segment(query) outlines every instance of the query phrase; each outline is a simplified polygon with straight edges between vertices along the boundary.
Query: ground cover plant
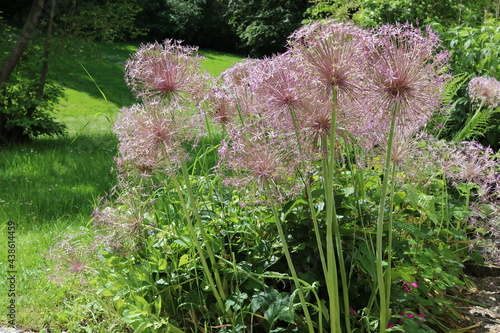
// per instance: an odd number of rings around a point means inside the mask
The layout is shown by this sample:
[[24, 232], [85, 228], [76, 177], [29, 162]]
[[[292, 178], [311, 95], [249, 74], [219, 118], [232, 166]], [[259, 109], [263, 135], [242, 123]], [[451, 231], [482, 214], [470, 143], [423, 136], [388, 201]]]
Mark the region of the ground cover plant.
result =
[[[97, 289], [98, 299], [136, 332], [420, 332], [453, 331], [457, 312], [450, 301], [465, 284], [461, 271], [465, 260], [481, 261], [498, 235], [498, 164], [494, 152], [474, 141], [446, 142], [433, 135], [440, 128], [433, 122], [446, 116], [448, 99], [460, 84], [448, 73], [449, 53], [442, 51], [440, 39], [429, 29], [423, 32], [408, 25], [384, 26], [371, 32], [346, 23], [324, 22], [307, 25], [290, 36], [287, 53], [260, 60], [244, 60], [214, 79], [203, 71], [196, 50], [172, 40], [142, 46], [126, 64], [126, 83], [140, 102], [120, 110], [114, 129], [118, 137], [117, 184], [113, 193], [99, 204], [94, 213], [95, 244], [80, 249], [99, 262], [92, 270], [79, 270]], [[485, 99], [484, 85], [476, 84], [469, 89], [475, 101]], [[472, 126], [461, 134], [465, 139], [471, 131]]]

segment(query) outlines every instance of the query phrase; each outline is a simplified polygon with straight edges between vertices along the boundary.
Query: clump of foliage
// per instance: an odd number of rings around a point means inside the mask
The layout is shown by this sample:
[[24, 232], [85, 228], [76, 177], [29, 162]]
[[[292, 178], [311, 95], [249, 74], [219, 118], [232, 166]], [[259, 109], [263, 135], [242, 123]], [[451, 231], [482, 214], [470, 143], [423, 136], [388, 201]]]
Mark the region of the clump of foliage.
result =
[[[39, 92], [41, 75], [38, 69], [42, 67], [42, 61], [35, 55], [41, 52], [41, 47], [34, 45], [24, 54], [21, 63], [12, 74], [10, 80], [0, 85], [0, 143], [23, 141], [43, 134], [52, 135], [63, 135], [66, 129], [65, 125], [58, 122], [49, 112], [63, 95], [60, 87], [49, 82], [45, 86], [43, 93]], [[15, 42], [15, 30], [0, 18], [0, 35], [4, 37], [0, 46], [0, 50], [9, 50]], [[0, 54], [0, 63], [1, 63], [7, 54]]]
[[171, 40], [142, 46], [126, 65], [126, 80], [141, 103], [122, 109], [115, 128], [120, 144], [117, 160], [118, 182], [114, 196], [95, 209], [94, 220], [99, 242], [91, 249], [103, 255], [95, 281], [100, 299], [112, 305], [125, 322], [137, 332], [391, 332], [445, 332], [458, 314], [446, 295], [464, 284], [460, 276], [465, 260], [483, 261], [479, 252], [500, 236], [499, 167], [496, 155], [476, 142], [453, 143], [439, 140], [422, 130], [442, 108], [448, 86], [454, 82], [446, 70], [450, 61], [437, 35], [428, 29], [425, 34], [409, 25], [384, 26], [373, 32], [349, 24], [327, 21], [302, 27], [291, 36], [285, 53], [261, 60], [244, 60], [214, 79], [202, 72], [196, 50]]
[[258, 57], [284, 51], [286, 44], [286, 37], [292, 32], [300, 26], [304, 13], [308, 6], [307, 2], [302, 0], [280, 0], [276, 1], [264, 0], [230, 0], [225, 15], [230, 25], [234, 30], [239, 39], [240, 47], [247, 52], [253, 57]]
[[[450, 65], [454, 73], [467, 75], [467, 79], [457, 91], [453, 102], [452, 113], [449, 117], [446, 130], [442, 132], [443, 137], [453, 138], [463, 128], [468, 126], [467, 121], [477, 113], [479, 108], [482, 112], [481, 117], [476, 116], [475, 120], [481, 120], [481, 131], [476, 133], [475, 137], [482, 143], [498, 150], [500, 139], [498, 135], [500, 128], [500, 117], [496, 111], [497, 105], [473, 103], [467, 88], [477, 78], [482, 78], [500, 79], [500, 64], [498, 60], [500, 56], [500, 25], [498, 21], [490, 19], [477, 26], [464, 24], [451, 28], [434, 22], [432, 27], [440, 34], [446, 48], [453, 50]], [[490, 85], [490, 94], [499, 94], [498, 85]]]
[[138, 26], [147, 29], [147, 34], [148, 40], [162, 40], [166, 38], [173, 38], [184, 41], [188, 44], [219, 51], [235, 51], [237, 38], [228, 22], [225, 16], [227, 9], [228, 1], [211, 0], [205, 1], [181, 0], [174, 0], [156, 1], [140, 0], [139, 4], [142, 9], [141, 13], [137, 18]]

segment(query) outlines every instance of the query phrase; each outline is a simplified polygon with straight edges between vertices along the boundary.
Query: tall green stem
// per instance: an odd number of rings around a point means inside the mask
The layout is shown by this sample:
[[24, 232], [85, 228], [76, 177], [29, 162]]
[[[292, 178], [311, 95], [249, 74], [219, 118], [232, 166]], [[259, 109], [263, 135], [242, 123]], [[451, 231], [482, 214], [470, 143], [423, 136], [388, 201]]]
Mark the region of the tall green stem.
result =
[[[390, 316], [390, 294], [387, 294], [386, 289], [386, 283], [384, 275], [383, 262], [383, 255], [384, 251], [383, 246], [384, 224], [385, 212], [385, 203], [391, 170], [391, 158], [395, 129], [396, 117], [398, 110], [398, 105], [396, 104], [393, 110], [390, 126], [390, 130], [388, 138], [386, 156], [383, 177], [383, 182], [380, 195], [380, 202], [378, 215], [377, 228], [376, 250], [377, 280], [380, 298], [380, 333], [384, 333], [389, 322]], [[391, 267], [386, 267], [389, 272]], [[390, 277], [390, 271], [387, 275]]]
[[[315, 332], [311, 318], [309, 312], [304, 294], [301, 288], [300, 283], [289, 250], [286, 237], [282, 226], [280, 217], [275, 203], [273, 202], [271, 206], [280, 239], [281, 239], [283, 251], [297, 291], [305, 317], [307, 326], [310, 333], [314, 333]], [[270, 193], [269, 185], [266, 181], [266, 190]]]
[[[307, 197], [313, 223], [320, 259], [322, 266], [323, 272], [326, 279], [327, 269], [325, 255], [323, 250], [323, 246], [318, 220], [316, 215], [316, 211], [313, 200], [312, 191], [311, 186], [306, 178], [304, 181], [306, 192]], [[289, 109], [294, 127], [299, 153], [301, 155], [303, 154], [303, 150], [300, 138], [300, 135], [295, 113], [292, 108]], [[304, 158], [301, 162], [302, 166], [302, 170], [304, 170], [304, 176], [307, 177], [307, 173], [306, 162]]]
[[198, 239], [198, 236], [195, 229], [190, 216], [184, 196], [179, 183], [177, 177], [173, 176], [172, 179], [177, 192], [178, 193], [180, 202], [185, 216], [187, 221], [189, 230], [202, 264], [203, 270], [214, 295], [216, 299], [217, 305], [223, 312], [225, 309], [221, 295], [213, 280], [212, 275], [205, 256], [203, 248], [201, 244]]
[[[335, 172], [336, 154], [336, 128], [337, 106], [337, 89], [334, 88], [332, 94], [332, 106], [330, 134], [327, 143], [322, 139], [322, 149], [328, 152], [328, 156], [322, 160], [325, 185], [326, 217], [327, 277], [326, 283], [329, 294], [330, 318], [331, 323], [330, 327], [332, 332], [341, 332], [340, 317], [340, 298], [338, 285], [337, 268], [340, 268], [341, 279], [343, 294], [345, 326], [347, 333], [351, 332], [351, 328], [349, 308], [349, 298], [347, 278], [340, 233], [337, 217], [337, 211], [334, 196], [335, 189], [333, 182]], [[337, 256], [339, 262], [337, 265]]]
[[223, 300], [226, 298], [222, 282], [218, 270], [214, 267], [216, 267], [216, 261], [214, 253], [207, 234], [197, 208], [195, 205], [195, 198], [192, 190], [188, 172], [187, 167], [184, 162], [181, 167], [184, 180], [189, 199], [192, 205], [193, 205], [192, 210], [194, 215], [203, 240], [210, 260], [213, 268], [213, 271], [220, 294]]
[[391, 276], [392, 254], [393, 230], [393, 216], [392, 212], [394, 211], [394, 198], [395, 186], [396, 168], [396, 164], [392, 165], [391, 183], [391, 187], [389, 201], [390, 201], [389, 206], [389, 212], [388, 227], [388, 231], [387, 262], [387, 266], [388, 268], [385, 274], [386, 288], [386, 298], [389, 303], [391, 291], [392, 274]]

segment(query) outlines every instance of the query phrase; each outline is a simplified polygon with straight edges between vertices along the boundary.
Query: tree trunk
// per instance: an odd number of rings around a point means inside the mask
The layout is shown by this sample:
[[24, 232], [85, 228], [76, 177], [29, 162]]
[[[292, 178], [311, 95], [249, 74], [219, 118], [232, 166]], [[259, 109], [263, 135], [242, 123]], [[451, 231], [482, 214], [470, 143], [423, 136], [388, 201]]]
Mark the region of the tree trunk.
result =
[[[48, 63], [50, 43], [51, 38], [53, 21], [55, 10], [56, 0], [51, 0], [49, 17], [45, 41], [44, 46], [43, 59], [41, 73], [40, 82], [35, 99], [40, 100], [43, 94], [47, 78], [48, 72]], [[28, 109], [27, 113], [27, 117], [31, 118], [36, 108], [35, 104]]]
[[40, 99], [43, 93], [48, 73], [48, 67], [49, 51], [52, 32], [53, 21], [54, 17], [55, 11], [56, 0], [51, 0], [49, 17], [45, 41], [44, 46], [43, 60], [41, 74], [40, 84], [39, 88], [37, 92], [36, 99]]
[[36, 29], [39, 17], [43, 10], [45, 0], [34, 0], [29, 14], [26, 22], [21, 32], [21, 34], [17, 42], [12, 51], [3, 63], [0, 69], [0, 86], [9, 80], [10, 76], [20, 59], [22, 55], [26, 49]]

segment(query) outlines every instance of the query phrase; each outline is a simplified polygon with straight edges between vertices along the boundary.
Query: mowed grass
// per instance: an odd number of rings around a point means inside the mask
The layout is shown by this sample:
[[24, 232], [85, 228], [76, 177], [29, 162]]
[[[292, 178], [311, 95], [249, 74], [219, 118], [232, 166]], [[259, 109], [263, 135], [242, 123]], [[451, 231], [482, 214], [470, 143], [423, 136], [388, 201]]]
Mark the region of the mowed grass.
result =
[[[111, 191], [116, 182], [116, 176], [113, 170], [118, 141], [112, 131], [116, 116], [120, 108], [137, 102], [126, 87], [123, 77], [123, 65], [138, 45], [121, 43], [111, 46], [97, 43], [86, 56], [73, 57], [61, 53], [56, 55], [50, 68], [54, 79], [64, 90], [65, 96], [54, 111], [55, 118], [68, 126], [68, 135], [64, 137], [40, 137], [31, 142], [0, 148], [0, 249], [7, 249], [8, 243], [7, 221], [13, 221], [16, 225], [15, 241], [16, 297], [16, 325], [27, 329], [61, 332], [69, 328], [73, 331], [86, 331], [81, 327], [88, 326], [94, 331], [102, 331], [114, 325], [109, 319], [94, 315], [100, 307], [91, 301], [91, 297], [84, 296], [86, 305], [71, 310], [66, 304], [74, 304], [78, 293], [74, 285], [58, 285], [47, 278], [53, 273], [51, 264], [44, 256], [60, 236], [77, 232], [82, 228], [91, 228], [91, 214], [99, 199]], [[199, 51], [205, 58], [202, 63], [214, 77], [241, 59], [232, 55], [207, 51]], [[0, 282], [0, 304], [8, 304], [7, 282], [3, 277]], [[7, 250], [0, 254], [0, 276], [5, 276], [9, 270], [7, 263]], [[8, 309], [2, 305], [0, 309], [0, 324], [7, 324]]]

